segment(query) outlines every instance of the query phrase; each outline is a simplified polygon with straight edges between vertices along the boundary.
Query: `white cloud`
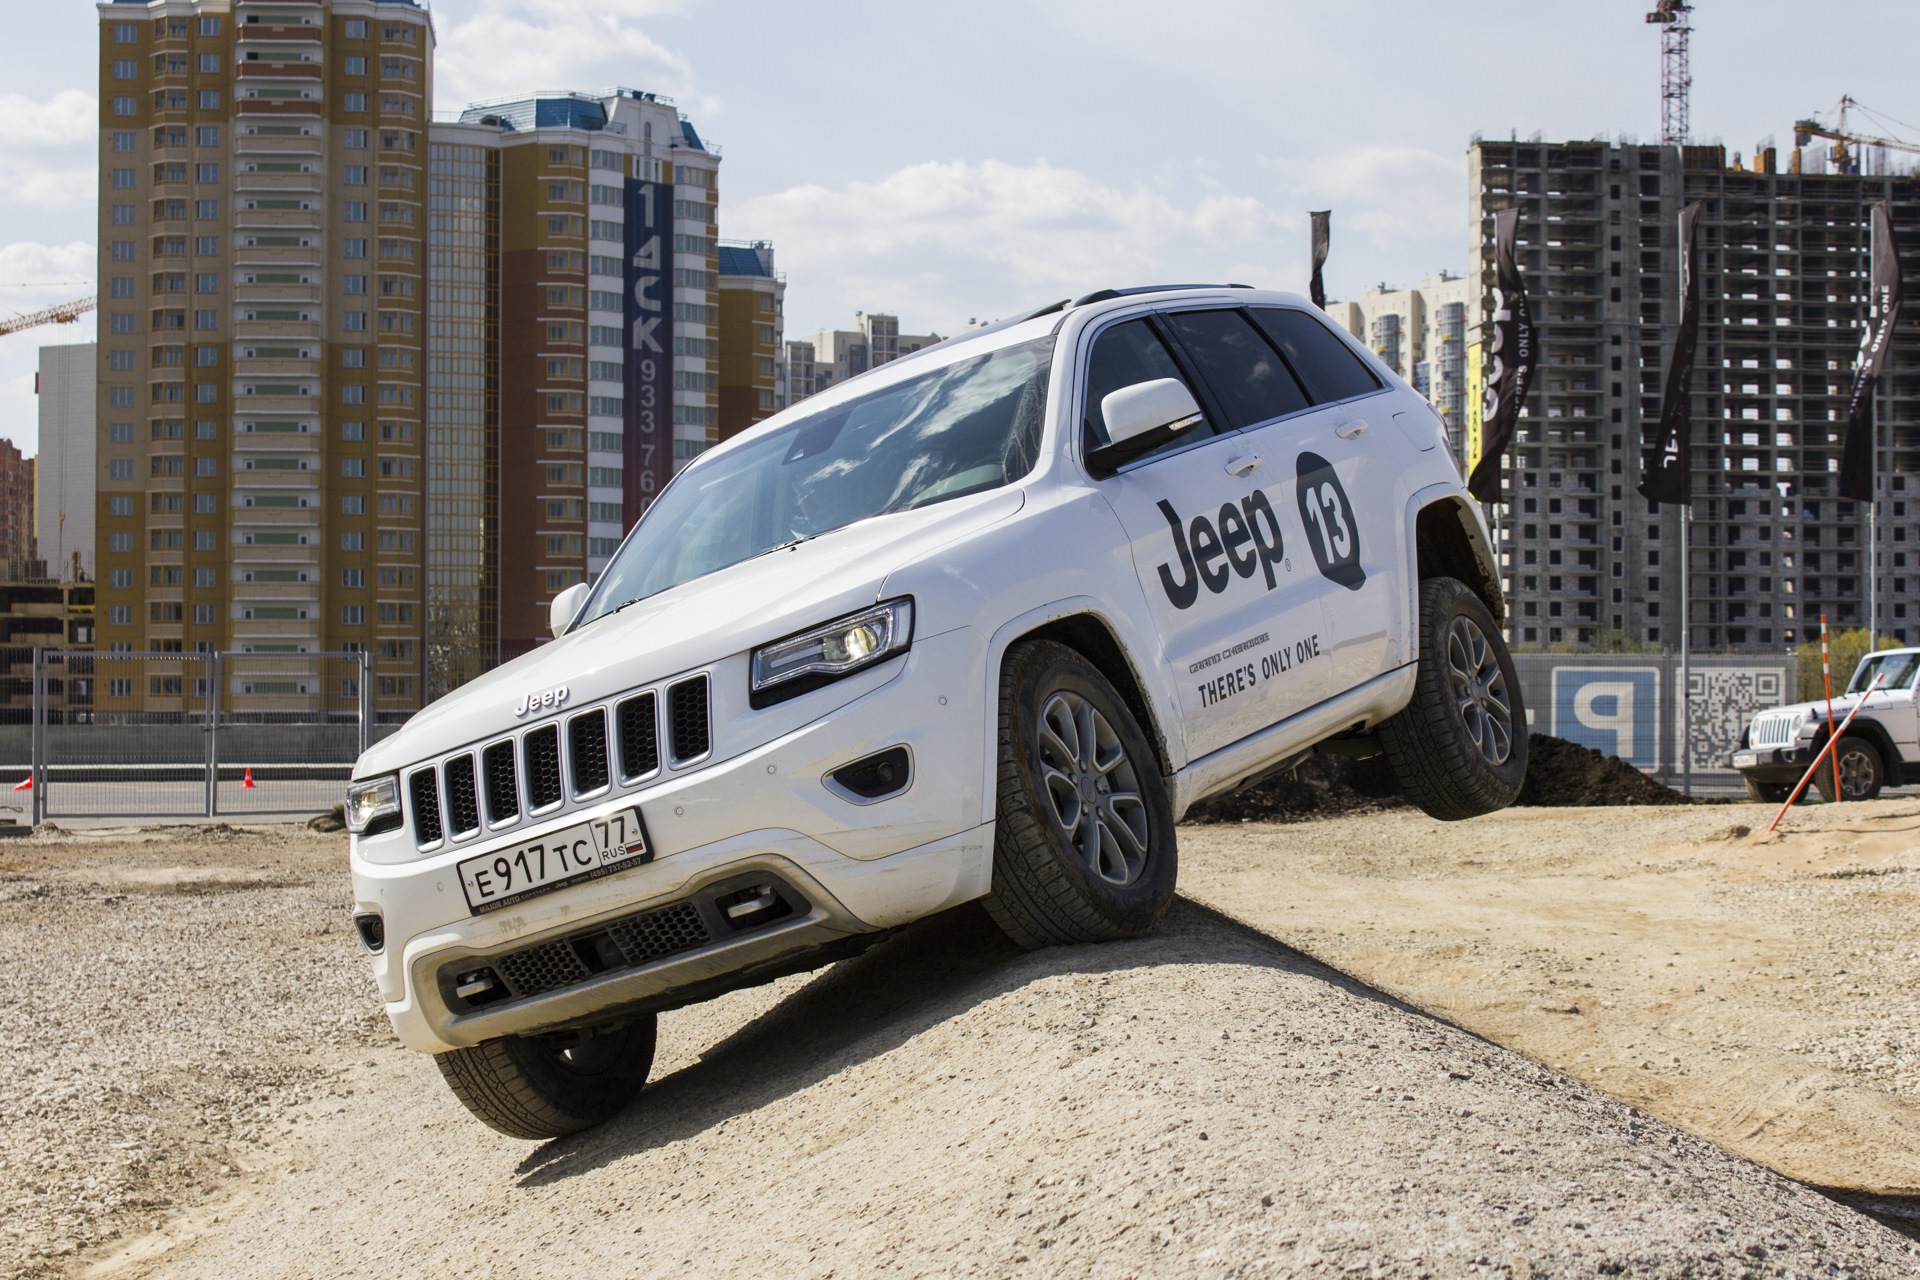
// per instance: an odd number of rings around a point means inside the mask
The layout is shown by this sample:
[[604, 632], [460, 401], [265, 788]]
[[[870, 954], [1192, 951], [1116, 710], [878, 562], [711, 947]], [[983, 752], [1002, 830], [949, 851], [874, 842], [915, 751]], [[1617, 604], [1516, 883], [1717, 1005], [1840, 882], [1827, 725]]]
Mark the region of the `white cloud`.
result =
[[1308, 162], [1300, 190], [1347, 215], [1342, 220], [1351, 229], [1365, 231], [1385, 241], [1418, 240], [1431, 234], [1435, 226], [1458, 227], [1464, 250], [1466, 231], [1463, 211], [1467, 192], [1466, 162], [1463, 156], [1450, 157], [1409, 145], [1369, 145], [1336, 151]]
[[772, 239], [790, 282], [789, 332], [847, 323], [856, 309], [897, 312], [908, 327], [953, 331], [971, 317], [994, 318], [1024, 306], [1103, 287], [1177, 279], [1274, 279], [1279, 236], [1302, 223], [1297, 215], [1279, 216], [1251, 197], [1204, 185], [1176, 196], [1154, 186], [1117, 187], [1042, 160], [1025, 166], [993, 160], [977, 163], [928, 161], [836, 189], [811, 184], [721, 207], [725, 234]]
[[68, 89], [43, 102], [19, 95], [0, 95], [0, 170], [8, 173], [7, 204], [60, 211], [91, 209], [97, 196], [97, 174], [90, 153], [99, 128], [97, 102], [93, 94]]
[[671, 0], [469, 0], [464, 4], [443, 3], [436, 7], [436, 97], [441, 110], [457, 110], [470, 102], [538, 90], [564, 89], [590, 92], [616, 85], [664, 92], [692, 108], [704, 101], [693, 97], [693, 74], [688, 60], [651, 37], [636, 24], [684, 8]]

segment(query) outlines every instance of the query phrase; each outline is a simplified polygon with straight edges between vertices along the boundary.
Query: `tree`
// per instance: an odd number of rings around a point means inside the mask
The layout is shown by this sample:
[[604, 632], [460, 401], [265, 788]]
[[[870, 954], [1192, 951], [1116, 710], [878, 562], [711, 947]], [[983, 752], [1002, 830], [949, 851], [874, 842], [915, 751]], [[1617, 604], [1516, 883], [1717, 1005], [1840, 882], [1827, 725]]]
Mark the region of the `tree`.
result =
[[[1843, 691], [1862, 658], [1874, 649], [1894, 643], [1891, 637], [1878, 637], [1878, 645], [1864, 627], [1829, 631], [1830, 665], [1835, 693]], [[1799, 701], [1819, 701], [1825, 697], [1825, 684], [1822, 673], [1820, 644], [1816, 633], [1814, 638], [1795, 647], [1794, 651], [1799, 661]]]

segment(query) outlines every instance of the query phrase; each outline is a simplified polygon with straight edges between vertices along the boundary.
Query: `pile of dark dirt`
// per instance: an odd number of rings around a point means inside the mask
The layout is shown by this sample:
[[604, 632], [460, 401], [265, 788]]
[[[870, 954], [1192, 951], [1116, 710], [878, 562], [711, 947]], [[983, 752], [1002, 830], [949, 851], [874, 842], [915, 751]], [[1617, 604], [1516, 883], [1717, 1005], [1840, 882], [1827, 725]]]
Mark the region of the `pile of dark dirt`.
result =
[[1686, 804], [1686, 798], [1678, 791], [1657, 782], [1620, 758], [1552, 736], [1532, 734], [1529, 739], [1528, 771], [1516, 804], [1522, 806], [1605, 806]]
[[[1183, 820], [1189, 823], [1298, 822], [1376, 811], [1405, 805], [1385, 756], [1360, 759], [1324, 755], [1311, 757], [1293, 770], [1195, 805]], [[1682, 794], [1652, 779], [1624, 760], [1554, 737], [1534, 733], [1529, 740], [1528, 772], [1515, 805], [1543, 807], [1687, 804]]]
[[1183, 821], [1201, 824], [1255, 822], [1294, 823], [1405, 806], [1391, 771], [1383, 755], [1361, 760], [1321, 754], [1310, 758], [1294, 770], [1258, 782], [1234, 792], [1193, 805]]

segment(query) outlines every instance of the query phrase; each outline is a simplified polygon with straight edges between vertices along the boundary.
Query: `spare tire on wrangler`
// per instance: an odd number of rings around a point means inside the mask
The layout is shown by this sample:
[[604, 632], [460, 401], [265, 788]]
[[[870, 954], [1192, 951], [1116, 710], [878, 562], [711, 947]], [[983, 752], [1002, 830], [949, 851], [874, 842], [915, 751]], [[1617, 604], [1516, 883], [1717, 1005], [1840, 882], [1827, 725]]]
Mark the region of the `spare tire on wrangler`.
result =
[[1379, 739], [1404, 795], [1431, 816], [1444, 820], [1458, 820], [1493, 812], [1510, 805], [1520, 792], [1527, 769], [1527, 728], [1518, 679], [1501, 632], [1485, 603], [1464, 582], [1438, 576], [1421, 582], [1418, 667], [1414, 696], [1407, 707], [1379, 727]]

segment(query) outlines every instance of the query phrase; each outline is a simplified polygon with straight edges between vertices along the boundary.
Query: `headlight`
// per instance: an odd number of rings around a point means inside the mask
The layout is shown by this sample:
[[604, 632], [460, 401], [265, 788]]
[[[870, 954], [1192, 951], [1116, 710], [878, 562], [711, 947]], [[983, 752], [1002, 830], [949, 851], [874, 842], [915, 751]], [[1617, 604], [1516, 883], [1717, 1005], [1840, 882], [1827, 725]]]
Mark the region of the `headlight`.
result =
[[397, 774], [349, 784], [345, 805], [345, 819], [348, 829], [355, 834], [376, 834], [399, 826], [401, 819], [399, 780]]
[[799, 695], [906, 651], [910, 647], [913, 615], [911, 599], [900, 598], [856, 613], [754, 650], [752, 654], [750, 704], [757, 708]]

